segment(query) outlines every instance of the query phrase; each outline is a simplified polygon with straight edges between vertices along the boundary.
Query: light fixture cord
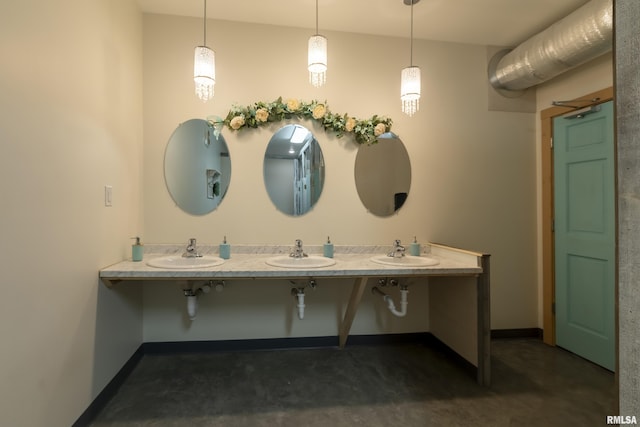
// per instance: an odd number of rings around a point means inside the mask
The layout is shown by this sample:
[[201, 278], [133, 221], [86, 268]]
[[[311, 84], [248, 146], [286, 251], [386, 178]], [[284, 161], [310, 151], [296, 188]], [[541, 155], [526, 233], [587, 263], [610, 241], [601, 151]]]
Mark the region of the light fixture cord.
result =
[[416, 0], [411, 0], [411, 15], [410, 36], [410, 66], [413, 66], [413, 8], [415, 1]]
[[207, 0], [204, 0], [204, 17], [203, 21], [204, 31], [204, 39], [203, 46], [205, 46], [207, 45], [206, 40], [206, 29], [207, 11]]
[[316, 35], [320, 34], [319, 33], [318, 26], [318, 0], [316, 0]]

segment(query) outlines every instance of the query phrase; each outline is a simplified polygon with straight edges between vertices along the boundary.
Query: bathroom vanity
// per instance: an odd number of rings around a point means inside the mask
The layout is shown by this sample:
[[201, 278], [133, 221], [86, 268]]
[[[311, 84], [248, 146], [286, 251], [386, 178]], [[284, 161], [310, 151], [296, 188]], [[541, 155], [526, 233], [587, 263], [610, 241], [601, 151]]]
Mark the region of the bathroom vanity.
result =
[[[186, 283], [200, 283], [212, 280], [259, 279], [311, 280], [320, 279], [353, 278], [350, 297], [338, 332], [340, 348], [346, 345], [353, 320], [357, 313], [359, 303], [367, 286], [371, 284], [376, 285], [379, 279], [394, 278], [427, 278], [429, 290], [429, 332], [477, 368], [477, 380], [479, 384], [490, 385], [490, 255], [458, 249], [438, 244], [426, 244], [423, 249], [422, 257], [435, 262], [417, 263], [382, 264], [373, 260], [389, 252], [389, 247], [365, 246], [336, 246], [334, 258], [335, 263], [327, 266], [281, 266], [273, 259], [287, 257], [291, 250], [291, 246], [250, 246], [234, 245], [230, 259], [212, 266], [195, 266], [176, 268], [152, 267], [146, 263], [167, 256], [180, 257], [184, 248], [177, 245], [146, 245], [145, 262], [122, 261], [99, 271], [100, 280], [108, 287], [138, 281], [174, 281]], [[321, 258], [323, 246], [309, 246], [304, 248], [312, 258]], [[212, 257], [217, 254], [217, 247], [202, 246], [201, 253]]]

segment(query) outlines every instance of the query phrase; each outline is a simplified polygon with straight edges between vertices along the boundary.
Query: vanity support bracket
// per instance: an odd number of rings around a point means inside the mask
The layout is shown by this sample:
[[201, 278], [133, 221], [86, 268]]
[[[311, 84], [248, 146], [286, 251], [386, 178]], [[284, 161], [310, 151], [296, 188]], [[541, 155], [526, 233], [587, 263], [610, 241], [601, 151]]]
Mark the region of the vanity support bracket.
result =
[[113, 279], [101, 278], [102, 283], [109, 288], [112, 288], [117, 284], [123, 281], [119, 279]]
[[352, 291], [339, 334], [339, 347], [344, 348], [354, 319], [356, 314], [358, 305], [361, 299], [367, 284], [368, 277], [361, 277], [356, 279]]

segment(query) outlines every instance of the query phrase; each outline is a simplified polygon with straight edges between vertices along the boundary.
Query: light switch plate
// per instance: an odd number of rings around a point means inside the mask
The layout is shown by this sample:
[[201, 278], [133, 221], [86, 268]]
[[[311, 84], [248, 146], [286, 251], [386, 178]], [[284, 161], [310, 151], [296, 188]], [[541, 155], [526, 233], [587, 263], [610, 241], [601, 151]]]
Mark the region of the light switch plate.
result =
[[111, 207], [112, 205], [112, 186], [108, 185], [106, 185], [104, 189], [105, 205], [105, 207]]

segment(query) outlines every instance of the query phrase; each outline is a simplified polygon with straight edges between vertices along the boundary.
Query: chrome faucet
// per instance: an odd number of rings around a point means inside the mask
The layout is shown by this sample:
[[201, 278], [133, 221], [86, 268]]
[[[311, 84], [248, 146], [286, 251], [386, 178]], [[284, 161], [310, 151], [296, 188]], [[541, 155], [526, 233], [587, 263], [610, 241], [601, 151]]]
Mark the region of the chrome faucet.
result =
[[290, 257], [297, 258], [301, 258], [309, 256], [303, 251], [302, 241], [300, 239], [296, 239], [295, 244], [295, 245], [292, 252], [290, 253]]
[[405, 247], [401, 245], [401, 241], [400, 240], [396, 240], [395, 239], [393, 248], [387, 255], [388, 257], [399, 258], [404, 257], [405, 255]]
[[190, 258], [201, 257], [202, 257], [202, 255], [198, 253], [196, 245], [196, 239], [194, 238], [190, 238], [187, 246], [185, 251], [182, 255], [182, 257]]

